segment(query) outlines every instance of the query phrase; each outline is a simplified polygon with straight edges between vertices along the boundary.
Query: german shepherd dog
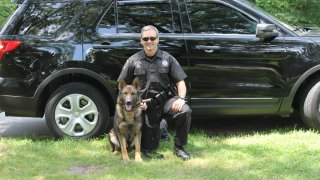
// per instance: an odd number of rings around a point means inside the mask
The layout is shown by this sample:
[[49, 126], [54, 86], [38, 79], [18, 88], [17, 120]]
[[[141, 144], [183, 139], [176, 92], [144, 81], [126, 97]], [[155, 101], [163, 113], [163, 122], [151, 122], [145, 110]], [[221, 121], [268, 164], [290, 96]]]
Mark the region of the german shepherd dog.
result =
[[124, 81], [120, 80], [118, 85], [119, 91], [119, 95], [117, 99], [116, 110], [114, 120], [114, 125], [113, 130], [111, 130], [109, 134], [109, 138], [110, 146], [114, 154], [118, 154], [119, 150], [121, 149], [123, 160], [126, 162], [130, 161], [128, 154], [128, 149], [134, 146], [135, 148], [135, 161], [140, 162], [142, 161], [141, 154], [141, 133], [142, 121], [140, 104], [141, 100], [138, 92], [139, 86], [139, 82], [136, 77], [131, 85], [127, 85]]

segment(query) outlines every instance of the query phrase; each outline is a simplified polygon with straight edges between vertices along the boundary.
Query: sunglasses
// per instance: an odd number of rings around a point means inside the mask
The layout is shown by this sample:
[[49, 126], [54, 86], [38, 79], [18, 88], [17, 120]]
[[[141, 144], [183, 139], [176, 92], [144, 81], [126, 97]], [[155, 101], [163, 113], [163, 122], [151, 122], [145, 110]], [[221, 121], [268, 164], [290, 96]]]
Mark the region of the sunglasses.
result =
[[159, 37], [145, 37], [141, 38], [141, 39], [146, 42], [150, 40], [153, 41], [154, 41]]

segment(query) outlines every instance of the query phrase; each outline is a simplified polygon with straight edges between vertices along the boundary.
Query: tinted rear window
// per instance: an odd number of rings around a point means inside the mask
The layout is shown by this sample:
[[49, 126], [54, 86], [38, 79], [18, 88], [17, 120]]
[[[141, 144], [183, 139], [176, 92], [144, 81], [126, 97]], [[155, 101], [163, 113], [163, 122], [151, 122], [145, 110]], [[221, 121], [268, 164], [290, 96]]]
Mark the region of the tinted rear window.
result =
[[201, 2], [202, 3], [189, 3], [188, 6], [189, 14], [192, 27], [194, 33], [200, 33], [209, 34], [213, 33], [232, 34], [255, 34], [257, 22], [239, 11], [221, 4]]
[[170, 33], [181, 32], [181, 30], [174, 22], [172, 8], [170, 3], [157, 3], [148, 2], [144, 3], [138, 4], [133, 4], [129, 3], [120, 5], [117, 6], [117, 15], [115, 9], [115, 4], [112, 5], [107, 11], [104, 17], [100, 23], [98, 29], [98, 33], [140, 33], [142, 27], [146, 25], [152, 25], [159, 29], [159, 33]]
[[53, 36], [55, 35], [65, 28], [80, 11], [83, 7], [82, 4], [75, 2], [65, 2], [61, 3], [35, 3], [27, 5], [25, 4], [21, 5], [21, 6], [15, 14], [13, 18], [11, 24], [5, 32], [5, 34], [31, 35], [42, 36]]

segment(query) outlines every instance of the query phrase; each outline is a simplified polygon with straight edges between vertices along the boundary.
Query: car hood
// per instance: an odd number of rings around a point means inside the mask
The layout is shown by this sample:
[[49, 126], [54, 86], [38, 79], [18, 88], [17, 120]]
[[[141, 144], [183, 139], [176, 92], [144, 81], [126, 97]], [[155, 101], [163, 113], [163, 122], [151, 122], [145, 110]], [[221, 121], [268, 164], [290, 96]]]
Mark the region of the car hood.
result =
[[304, 29], [305, 31], [302, 36], [309, 37], [320, 37], [320, 27], [305, 27]]

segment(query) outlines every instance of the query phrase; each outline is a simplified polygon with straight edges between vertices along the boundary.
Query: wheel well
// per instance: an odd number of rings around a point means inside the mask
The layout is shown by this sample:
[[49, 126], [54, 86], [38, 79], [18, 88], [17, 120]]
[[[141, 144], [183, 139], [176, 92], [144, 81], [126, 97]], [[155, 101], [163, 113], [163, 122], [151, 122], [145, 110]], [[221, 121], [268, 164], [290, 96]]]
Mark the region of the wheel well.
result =
[[52, 93], [61, 86], [68, 83], [73, 82], [81, 82], [89, 84], [97, 88], [104, 96], [105, 101], [108, 102], [110, 116], [113, 116], [115, 111], [115, 105], [110, 93], [101, 82], [90, 76], [83, 74], [79, 74], [73, 73], [75, 74], [69, 74], [61, 76], [55, 79], [48, 84], [41, 93], [38, 103], [38, 113], [41, 118], [44, 114], [46, 105]]
[[301, 98], [306, 88], [308, 88], [309, 85], [315, 83], [315, 81], [320, 81], [320, 71], [318, 71], [316, 72], [308, 77], [308, 78], [305, 79], [303, 83], [299, 86], [298, 90], [295, 95], [294, 98], [292, 106], [293, 106], [294, 110], [295, 111], [299, 111], [299, 109]]

